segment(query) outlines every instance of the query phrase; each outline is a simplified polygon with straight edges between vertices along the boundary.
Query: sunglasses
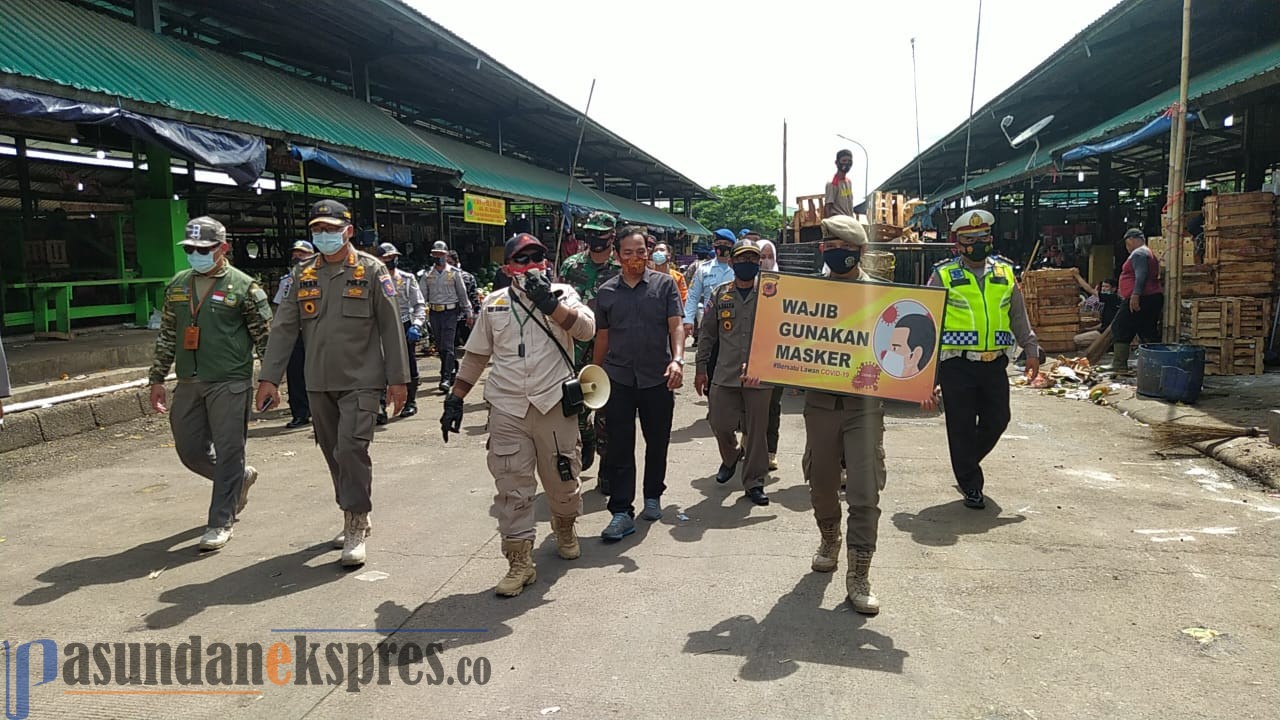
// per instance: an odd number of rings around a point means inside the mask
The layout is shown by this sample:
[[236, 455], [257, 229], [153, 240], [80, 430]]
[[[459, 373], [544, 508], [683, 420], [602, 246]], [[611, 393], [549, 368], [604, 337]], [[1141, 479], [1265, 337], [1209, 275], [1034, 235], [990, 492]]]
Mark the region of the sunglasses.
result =
[[523, 265], [543, 262], [545, 259], [545, 253], [541, 251], [537, 251], [529, 253], [524, 253], [513, 256], [511, 262], [518, 265]]
[[194, 253], [198, 253], [202, 255], [208, 255], [217, 249], [217, 246], [209, 247], [199, 247], [184, 245], [183, 247], [187, 255], [190, 255]]

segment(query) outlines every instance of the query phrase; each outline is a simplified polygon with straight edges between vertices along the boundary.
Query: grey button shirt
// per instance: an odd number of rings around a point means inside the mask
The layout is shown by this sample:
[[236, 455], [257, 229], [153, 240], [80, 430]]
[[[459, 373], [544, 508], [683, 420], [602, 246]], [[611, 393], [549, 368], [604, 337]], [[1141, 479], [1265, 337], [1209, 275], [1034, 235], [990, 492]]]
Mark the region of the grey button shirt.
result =
[[668, 318], [680, 318], [682, 310], [678, 288], [670, 275], [648, 269], [634, 288], [626, 284], [621, 274], [611, 278], [600, 287], [596, 300], [596, 329], [608, 331], [608, 348], [602, 365], [613, 383], [642, 389], [664, 384], [666, 370], [671, 358]]

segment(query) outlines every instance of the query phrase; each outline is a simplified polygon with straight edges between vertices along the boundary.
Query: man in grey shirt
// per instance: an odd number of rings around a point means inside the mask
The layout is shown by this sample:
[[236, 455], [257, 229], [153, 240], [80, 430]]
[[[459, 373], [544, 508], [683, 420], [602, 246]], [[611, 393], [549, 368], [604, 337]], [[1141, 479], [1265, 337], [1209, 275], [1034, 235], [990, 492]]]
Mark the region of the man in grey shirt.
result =
[[608, 475], [611, 490], [608, 506], [612, 518], [601, 537], [614, 542], [636, 531], [633, 519], [636, 476], [635, 449], [635, 424], [637, 413], [646, 444], [644, 476], [644, 518], [651, 521], [661, 518], [660, 499], [665, 489], [666, 461], [674, 408], [674, 390], [682, 386], [684, 335], [680, 294], [671, 275], [647, 269], [647, 249], [644, 228], [629, 226], [618, 232], [616, 250], [622, 273], [601, 285], [596, 300], [597, 331], [594, 346], [594, 363], [604, 367], [611, 382], [611, 396], [604, 410], [611, 437], [600, 472]]

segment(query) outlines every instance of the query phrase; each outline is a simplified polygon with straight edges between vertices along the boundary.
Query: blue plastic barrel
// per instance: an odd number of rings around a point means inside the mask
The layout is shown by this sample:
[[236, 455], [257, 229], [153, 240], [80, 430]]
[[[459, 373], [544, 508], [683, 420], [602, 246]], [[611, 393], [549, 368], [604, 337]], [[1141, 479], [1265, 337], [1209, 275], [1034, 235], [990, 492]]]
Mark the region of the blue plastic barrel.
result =
[[1139, 347], [1137, 358], [1137, 390], [1140, 395], [1162, 398], [1173, 402], [1196, 403], [1202, 390], [1206, 356], [1204, 347], [1195, 345], [1167, 344], [1144, 344]]

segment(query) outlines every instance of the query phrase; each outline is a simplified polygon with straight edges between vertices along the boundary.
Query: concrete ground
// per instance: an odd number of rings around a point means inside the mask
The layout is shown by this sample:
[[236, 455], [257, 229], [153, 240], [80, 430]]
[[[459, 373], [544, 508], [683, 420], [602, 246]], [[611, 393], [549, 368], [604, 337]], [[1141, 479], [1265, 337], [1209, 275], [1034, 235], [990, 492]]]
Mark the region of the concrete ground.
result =
[[[505, 570], [491, 508], [493, 487], [485, 462], [484, 406], [477, 396], [468, 403], [463, 435], [439, 442], [440, 396], [429, 393], [417, 418], [395, 422], [377, 434], [374, 526], [368, 566], [345, 573], [326, 543], [341, 524], [323, 462], [307, 431], [283, 431], [280, 414], [252, 425], [249, 457], [263, 472], [232, 541], [222, 552], [201, 556], [193, 547], [204, 526], [209, 486], [178, 465], [164, 417], [150, 417], [0, 455], [0, 595], [5, 639], [95, 642], [287, 642], [305, 628], [308, 643], [355, 643], [441, 643], [430, 684], [406, 685], [390, 667], [390, 684], [342, 687], [291, 684], [220, 688], [249, 694], [68, 694], [72, 690], [164, 690], [145, 686], [68, 686], [59, 681], [31, 689], [31, 717], [302, 718], [356, 717], [601, 718], [861, 717], [866, 718], [1274, 718], [1278, 704], [1280, 499], [1199, 453], [1154, 456], [1148, 430], [1110, 409], [1014, 390], [1014, 422], [987, 464], [990, 500], [985, 512], [963, 509], [951, 480], [941, 419], [898, 410], [887, 421], [889, 471], [872, 580], [885, 609], [874, 619], [853, 613], [844, 597], [844, 560], [835, 576], [809, 572], [817, 536], [799, 466], [804, 443], [800, 396], [785, 397], [781, 467], [768, 487], [774, 503], [761, 509], [745, 501], [736, 480], [723, 487], [712, 480], [718, 462], [700, 401], [687, 389], [678, 397], [663, 518], [615, 545], [596, 537], [608, 519], [598, 492], [587, 493], [582, 558], [570, 563], [556, 557], [539, 500], [538, 580], [516, 599], [496, 598], [491, 589]], [[463, 684], [483, 666], [487, 682]]]

